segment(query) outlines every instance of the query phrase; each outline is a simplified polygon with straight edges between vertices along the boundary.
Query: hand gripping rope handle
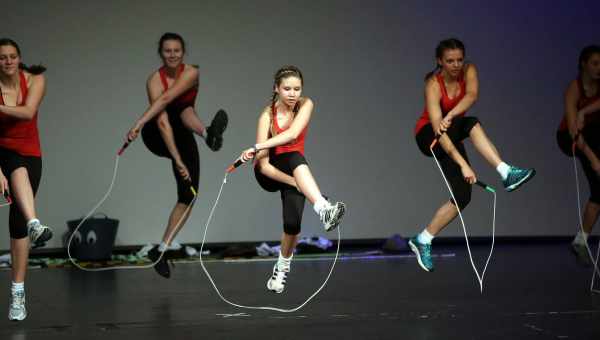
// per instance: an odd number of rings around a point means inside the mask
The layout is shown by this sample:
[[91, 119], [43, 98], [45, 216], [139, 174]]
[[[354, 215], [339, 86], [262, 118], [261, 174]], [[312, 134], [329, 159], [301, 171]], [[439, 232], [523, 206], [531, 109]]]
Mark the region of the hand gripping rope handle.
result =
[[228, 175], [234, 171], [238, 167], [244, 163], [239, 159], [226, 169], [224, 177], [217, 196], [209, 214], [205, 225], [203, 237], [199, 254], [200, 254], [200, 263], [204, 272], [211, 283], [213, 288], [222, 301], [232, 306], [244, 309], [259, 310], [267, 310], [285, 313], [290, 313], [298, 311], [310, 302], [315, 296], [319, 294], [326, 285], [332, 274], [339, 255], [341, 240], [341, 236], [340, 227], [337, 228], [338, 239], [336, 253], [335, 257], [328, 274], [321, 286], [301, 304], [296, 307], [288, 309], [266, 306], [248, 306], [235, 303], [223, 296], [204, 264], [202, 257], [202, 254], [205, 243], [208, 228], [222, 193], [224, 185], [226, 184]]
[[[155, 262], [145, 265], [137, 266], [115, 266], [99, 268], [87, 268], [83, 267], [73, 259], [70, 251], [71, 249], [71, 244], [80, 227], [89, 219], [111, 194], [116, 178], [118, 170], [119, 160], [125, 149], [129, 146], [130, 142], [125, 142], [118, 152], [116, 156], [113, 174], [108, 190], [103, 197], [79, 223], [73, 230], [67, 244], [67, 252], [70, 262], [79, 269], [89, 272], [94, 272], [114, 270], [133, 269], [143, 269], [150, 268], [160, 261], [164, 255], [164, 251], [160, 252], [159, 258]], [[186, 209], [173, 230], [168, 237], [168, 241], [171, 242], [175, 230], [179, 229], [179, 226], [187, 215], [197, 198], [196, 190], [190, 185], [190, 189], [194, 195], [193, 199]]]
[[4, 198], [6, 202], [7, 203], [0, 204], [0, 207], [7, 206], [12, 204], [12, 200], [8, 191], [9, 190], [5, 190], [3, 194]]
[[[577, 141], [581, 134], [578, 132], [573, 139], [572, 147], [573, 163], [575, 179], [577, 205], [579, 222], [580, 230], [584, 233], [583, 225], [583, 221], [581, 209], [580, 196], [580, 187], [577, 167], [576, 156]], [[598, 262], [600, 255], [600, 241], [599, 239], [598, 247], [595, 259], [594, 259], [592, 251], [588, 243], [585, 239], [585, 245], [589, 256], [593, 264], [592, 279], [591, 277], [590, 290], [591, 292], [600, 293], [599, 290], [594, 289], [594, 284], [597, 273], [600, 278], [600, 271], [598, 267]]]
[[[474, 183], [493, 194], [494, 199], [493, 204], [492, 240], [492, 245], [483, 270], [481, 274], [479, 274], [474, 262], [472, 254], [464, 220], [461, 212], [458, 206], [455, 204], [462, 226], [470, 261], [478, 281], [481, 294], [483, 291], [483, 283], [485, 274], [493, 253], [495, 242], [495, 230], [496, 208], [496, 190], [490, 186], [481, 181], [478, 180]], [[430, 146], [430, 150], [437, 165], [454, 202], [457, 202], [451, 187], [437, 158], [433, 149], [441, 136], [437, 136]]]

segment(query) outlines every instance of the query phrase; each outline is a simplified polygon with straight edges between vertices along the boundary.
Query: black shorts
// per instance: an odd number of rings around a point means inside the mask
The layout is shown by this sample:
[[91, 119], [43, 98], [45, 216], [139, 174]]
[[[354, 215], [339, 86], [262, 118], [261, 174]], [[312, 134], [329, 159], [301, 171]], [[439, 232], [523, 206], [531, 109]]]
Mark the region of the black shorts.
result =
[[[41, 157], [33, 156], [23, 156], [11, 150], [0, 148], [0, 168], [7, 179], [9, 183], [10, 193], [14, 192], [11, 180], [11, 174], [16, 170], [20, 168], [26, 168], [34, 196], [37, 192], [40, 183], [42, 170], [42, 161]], [[21, 239], [28, 236], [27, 226], [27, 222], [17, 202], [14, 200], [10, 207], [9, 216], [9, 231], [11, 239]]]

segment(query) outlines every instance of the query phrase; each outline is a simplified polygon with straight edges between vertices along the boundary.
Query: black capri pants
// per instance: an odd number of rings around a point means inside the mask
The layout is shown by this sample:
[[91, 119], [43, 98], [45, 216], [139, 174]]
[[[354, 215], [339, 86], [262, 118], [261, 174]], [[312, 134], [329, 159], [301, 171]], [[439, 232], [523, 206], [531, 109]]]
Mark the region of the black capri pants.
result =
[[[302, 216], [305, 202], [305, 196], [294, 187], [272, 179], [261, 173], [258, 165], [254, 169], [256, 179], [259, 185], [265, 190], [271, 192], [280, 191], [282, 204], [283, 224], [284, 232], [289, 235], [296, 235], [300, 233], [301, 229]], [[270, 152], [269, 159], [269, 163], [281, 171], [293, 177], [294, 168], [304, 164], [307, 165], [307, 162], [303, 155], [298, 152], [292, 152], [275, 155], [274, 152]]]
[[160, 133], [157, 119], [153, 120], [146, 124], [142, 130], [142, 139], [147, 148], [154, 154], [171, 160], [172, 170], [177, 186], [177, 202], [189, 205], [195, 197], [189, 186], [192, 185], [196, 191], [198, 190], [200, 171], [200, 160], [198, 148], [193, 133], [184, 126], [178, 114], [174, 115], [169, 114], [169, 121], [172, 128], [176, 146], [179, 152], [183, 162], [189, 171], [191, 182], [187, 182], [180, 176], [175, 163]]
[[[11, 150], [0, 148], [0, 166], [9, 183], [10, 192], [13, 193], [14, 189], [10, 178], [12, 173], [19, 168], [26, 168], [29, 179], [34, 196], [36, 195], [40, 183], [42, 170], [42, 161], [41, 157], [31, 156], [23, 156]], [[27, 222], [18, 203], [14, 200], [10, 207], [9, 216], [9, 231], [11, 239], [22, 239], [28, 237]]]
[[[579, 160], [585, 175], [589, 183], [590, 193], [589, 201], [600, 205], [600, 176], [594, 171], [588, 158], [578, 149], [576, 149], [575, 155]], [[600, 156], [600, 123], [587, 124], [582, 131], [583, 138], [588, 145], [599, 158]], [[559, 130], [556, 134], [558, 144], [562, 152], [569, 157], [573, 157], [572, 148], [573, 141], [568, 130]]]
[[[462, 174], [460, 167], [443, 149], [438, 142], [433, 150], [448, 181], [453, 192], [457, 202], [450, 199], [461, 211], [470, 203], [472, 190], [472, 186], [466, 182]], [[446, 132], [458, 151], [469, 165], [470, 164], [462, 141], [468, 137], [472, 128], [480, 122], [476, 117], [467, 117], [463, 116], [454, 118], [450, 127]], [[416, 141], [419, 148], [425, 156], [432, 157], [430, 146], [435, 137], [435, 133], [431, 124], [427, 124], [420, 130], [416, 136]]]

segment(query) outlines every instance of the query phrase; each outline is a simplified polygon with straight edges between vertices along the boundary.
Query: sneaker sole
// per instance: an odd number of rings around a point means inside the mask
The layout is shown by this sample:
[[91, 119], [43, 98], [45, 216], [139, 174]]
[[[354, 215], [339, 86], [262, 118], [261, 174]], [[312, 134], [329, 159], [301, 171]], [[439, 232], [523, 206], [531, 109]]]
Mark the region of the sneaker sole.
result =
[[412, 252], [416, 255], [418, 263], [421, 268], [427, 272], [431, 272], [434, 270], [432, 269], [428, 269], [423, 263], [421, 259], [421, 256], [417, 246], [411, 241], [413, 240], [409, 240], [408, 244]]
[[215, 115], [212, 121], [210, 126], [214, 126], [216, 131], [215, 130], [216, 135], [220, 137], [223, 134], [227, 127], [228, 123], [228, 117], [227, 113], [223, 110], [219, 110]]
[[327, 232], [335, 230], [339, 225], [343, 216], [345, 213], [345, 204], [341, 202], [339, 202], [339, 209], [337, 214], [335, 217], [335, 223], [328, 225], [325, 226], [325, 229]]
[[[165, 262], [166, 267], [167, 265], [168, 271], [161, 271], [156, 267], [161, 264], [160, 263], [156, 263], [153, 267], [156, 273], [160, 276], [169, 280], [171, 273], [169, 266], [169, 265], [166, 261], [163, 254], [163, 258], [160, 260]], [[160, 256], [158, 253], [158, 257], [153, 255], [148, 254], [148, 259], [153, 263], [157, 261]]]
[[507, 193], [508, 192], [511, 192], [519, 188], [519, 187], [527, 182], [535, 176], [537, 170], [533, 169], [532, 170], [528, 175], [523, 178], [518, 182], [513, 184], [506, 188]]
[[25, 314], [18, 317], [16, 317], [14, 318], [9, 315], [8, 319], [11, 321], [23, 321], [27, 316], [26, 312]]

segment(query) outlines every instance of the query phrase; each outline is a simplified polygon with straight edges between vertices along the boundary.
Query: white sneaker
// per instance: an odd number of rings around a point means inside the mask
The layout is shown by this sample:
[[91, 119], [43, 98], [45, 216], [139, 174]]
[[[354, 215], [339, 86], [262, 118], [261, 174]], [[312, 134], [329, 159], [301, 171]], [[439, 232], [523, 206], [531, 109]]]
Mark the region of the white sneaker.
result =
[[36, 248], [41, 247], [45, 245], [47, 241], [51, 239], [53, 235], [52, 229], [38, 222], [29, 227], [29, 236], [32, 244], [32, 248]]
[[285, 287], [287, 275], [290, 271], [290, 264], [281, 263], [279, 260], [274, 266], [272, 275], [267, 282], [267, 289], [276, 293], [282, 293]]
[[11, 299], [8, 316], [9, 320], [14, 321], [21, 321], [25, 319], [27, 315], [25, 304], [25, 293], [22, 289], [21, 291], [13, 292], [11, 294]]
[[342, 202], [337, 202], [331, 206], [331, 204], [320, 212], [320, 219], [324, 226], [325, 231], [331, 231], [337, 228], [340, 223], [343, 216], [345, 212], [345, 204]]

